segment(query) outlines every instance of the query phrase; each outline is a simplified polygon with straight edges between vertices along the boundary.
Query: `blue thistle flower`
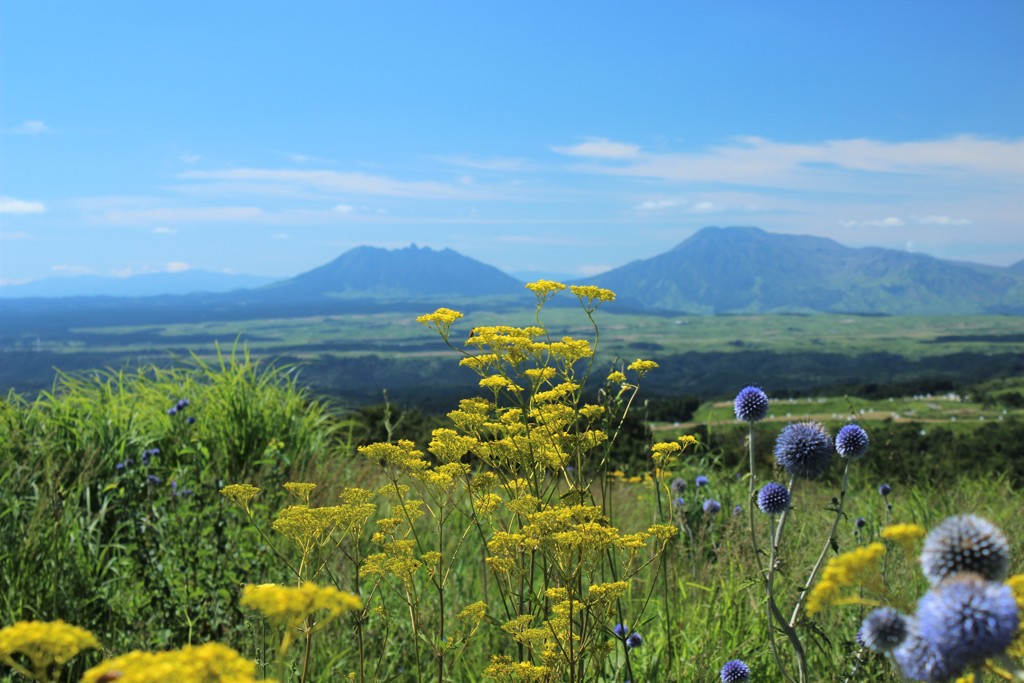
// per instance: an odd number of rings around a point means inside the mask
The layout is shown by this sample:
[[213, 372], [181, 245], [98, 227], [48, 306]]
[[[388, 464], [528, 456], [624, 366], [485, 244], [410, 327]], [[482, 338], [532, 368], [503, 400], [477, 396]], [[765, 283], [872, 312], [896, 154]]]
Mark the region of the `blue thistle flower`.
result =
[[741, 421], [753, 423], [762, 420], [767, 416], [769, 404], [768, 398], [763, 390], [755, 386], [747, 386], [739, 392], [734, 401], [734, 411], [737, 418]]
[[864, 517], [857, 517], [855, 520], [855, 526], [857, 529], [861, 529], [865, 527], [867, 523]]
[[886, 497], [891, 493], [891, 487], [888, 483], [879, 484], [878, 491], [881, 496]]
[[695, 483], [698, 488], [708, 485], [709, 481], [708, 477], [704, 475], [698, 475], [695, 480]]
[[743, 508], [741, 504], [736, 504], [733, 509], [733, 515], [736, 516], [742, 514]]
[[1003, 584], [986, 580], [975, 574], [965, 573], [949, 578], [919, 600], [917, 615], [920, 635], [939, 651], [951, 668], [958, 671], [1002, 653], [1014, 639], [1019, 623], [1018, 609], [1012, 589]]
[[713, 515], [718, 514], [721, 510], [721, 504], [719, 501], [712, 499], [706, 499], [703, 504], [703, 511], [707, 514]]
[[790, 492], [784, 485], [774, 482], [769, 482], [762, 487], [758, 492], [757, 497], [757, 506], [763, 513], [770, 514], [780, 514], [789, 508], [790, 500]]
[[626, 639], [626, 644], [627, 648], [632, 649], [639, 647], [644, 643], [643, 638], [640, 633], [633, 631]]
[[157, 476], [150, 473], [147, 478], [148, 483], [155, 485], [161, 484], [162, 480]]
[[952, 668], [940, 651], [927, 640], [921, 637], [918, 629], [919, 625], [917, 619], [906, 619], [907, 633], [902, 643], [891, 652], [900, 667], [904, 676], [910, 679], [927, 683], [943, 683], [952, 678], [957, 672]]
[[678, 497], [673, 500], [673, 507], [680, 508], [684, 507], [686, 502], [684, 498]]
[[720, 677], [722, 683], [746, 683], [749, 679], [750, 672], [749, 668], [742, 660], [736, 659], [728, 662], [721, 668]]
[[867, 453], [869, 442], [868, 436], [865, 430], [858, 425], [850, 423], [844, 426], [839, 432], [836, 437], [835, 444], [835, 449], [840, 456], [852, 459], [858, 459], [862, 457]]
[[882, 607], [871, 611], [863, 621], [856, 637], [858, 643], [869, 650], [880, 653], [889, 652], [901, 644], [907, 635], [907, 624], [906, 617], [894, 609], [887, 607]]
[[774, 452], [777, 463], [791, 475], [814, 480], [824, 474], [830, 463], [834, 448], [831, 438], [823, 426], [815, 422], [800, 422], [787, 425], [781, 432], [776, 441]]
[[174, 416], [177, 414], [178, 410], [176, 407], [171, 407], [166, 411], [168, 416]]
[[675, 477], [672, 481], [670, 485], [671, 492], [678, 494], [682, 494], [687, 487], [687, 483], [685, 479], [679, 477]]
[[626, 635], [629, 633], [629, 629], [627, 625], [623, 623], [617, 623], [613, 629], [614, 634], [621, 639], [625, 639]]
[[161, 450], [155, 447], [149, 450], [152, 456], [156, 456], [160, 454]]
[[188, 416], [186, 419], [186, 423], [190, 425], [194, 424], [196, 422], [196, 418], [193, 416]]
[[178, 411], [182, 411], [191, 404], [187, 398], [182, 398], [177, 402], [176, 407]]
[[1006, 577], [1010, 561], [1010, 547], [1005, 535], [995, 526], [986, 520], [973, 515], [962, 515], [948, 518], [932, 530], [925, 539], [920, 559], [924, 573], [933, 586], [959, 572], [972, 572], [992, 581], [1000, 581]]

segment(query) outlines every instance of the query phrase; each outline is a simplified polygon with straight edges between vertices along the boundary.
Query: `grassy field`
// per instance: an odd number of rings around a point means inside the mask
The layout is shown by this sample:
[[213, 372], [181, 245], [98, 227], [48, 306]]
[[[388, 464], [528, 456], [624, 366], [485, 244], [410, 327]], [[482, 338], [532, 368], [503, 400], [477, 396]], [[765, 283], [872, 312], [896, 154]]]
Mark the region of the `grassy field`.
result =
[[[254, 676], [284, 681], [521, 681], [585, 683], [715, 681], [725, 661], [744, 659], [756, 680], [902, 681], [891, 661], [858, 645], [854, 637], [864, 614], [881, 601], [909, 614], [928, 587], [915, 560], [921, 544], [883, 540], [883, 530], [897, 522], [931, 529], [949, 516], [969, 512], [991, 520], [1010, 538], [1009, 573], [1024, 573], [1024, 493], [1011, 471], [988, 465], [1020, 460], [1021, 407], [1024, 379], [978, 382], [970, 396], [933, 395], [875, 400], [838, 397], [772, 399], [750, 458], [730, 403], [706, 402], [689, 424], [658, 423], [644, 456], [624, 466], [614, 438], [624, 410], [641, 410], [645, 389], [662, 369], [639, 363], [608, 379], [597, 405], [582, 395], [587, 348], [575, 342], [537, 346], [484, 328], [475, 317], [477, 351], [502, 350], [497, 359], [479, 361], [485, 386], [470, 389], [443, 429], [417, 443], [392, 439], [356, 448], [354, 414], [310, 392], [289, 369], [267, 366], [242, 350], [178, 367], [60, 375], [52, 392], [0, 399], [0, 622], [62, 619], [91, 630], [101, 644], [65, 666], [60, 680], [77, 680], [86, 668], [106, 681], [124, 662], [104, 659], [137, 650], [160, 651], [214, 641], [231, 646]], [[832, 434], [852, 416], [872, 435], [870, 453], [858, 462], [835, 458], [821, 480], [794, 479], [770, 457], [771, 446], [787, 422], [820, 418]], [[876, 558], [839, 588], [842, 601], [813, 603], [828, 566], [858, 549]], [[750, 494], [770, 479], [789, 484], [793, 501], [783, 518], [757, 512]], [[384, 329], [398, 324], [451, 371], [460, 358], [419, 325], [368, 316]], [[0, 656], [7, 681], [29, 660], [6, 650], [14, 639], [0, 631]], [[550, 337], [587, 332], [554, 310]], [[600, 345], [637, 332], [614, 315]], [[277, 584], [261, 603], [243, 585]], [[308, 584], [319, 602], [308, 603], [290, 591]], [[380, 418], [389, 436], [395, 415], [385, 411]], [[783, 615], [772, 627], [768, 611], [773, 603]], [[226, 488], [229, 484], [254, 484], [261, 492]], [[660, 320], [674, 330], [692, 324]]]

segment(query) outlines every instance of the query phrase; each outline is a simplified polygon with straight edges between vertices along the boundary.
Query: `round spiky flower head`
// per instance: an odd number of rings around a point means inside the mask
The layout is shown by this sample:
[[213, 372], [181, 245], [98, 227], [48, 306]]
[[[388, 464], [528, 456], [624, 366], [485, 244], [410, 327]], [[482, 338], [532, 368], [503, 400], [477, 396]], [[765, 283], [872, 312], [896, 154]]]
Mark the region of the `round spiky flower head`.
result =
[[709, 481], [708, 477], [704, 475], [698, 475], [695, 480], [695, 483], [698, 488], [708, 485]]
[[640, 633], [634, 631], [627, 636], [626, 641], [626, 648], [633, 649], [639, 647], [644, 643], [643, 638]]
[[832, 439], [821, 424], [814, 422], [800, 422], [787, 425], [777, 437], [774, 452], [777, 463], [793, 476], [810, 479], [817, 479], [828, 469], [834, 449]]
[[760, 510], [767, 514], [780, 514], [786, 510], [789, 506], [790, 500], [790, 493], [788, 489], [781, 484], [774, 482], [769, 482], [760, 489], [757, 495], [757, 505]]
[[986, 580], [977, 574], [963, 573], [947, 579], [920, 599], [917, 612], [921, 637], [931, 643], [942, 655], [954, 671], [982, 663], [989, 658], [1003, 653], [1013, 640], [1019, 624], [1018, 610], [1012, 589], [1004, 584]]
[[907, 623], [907, 635], [901, 644], [893, 651], [893, 655], [903, 674], [906, 678], [916, 681], [924, 681], [928, 683], [943, 683], [952, 679], [957, 672], [951, 668], [949, 663], [939, 650], [919, 633], [917, 619], [909, 619]]
[[992, 581], [1001, 581], [1007, 575], [1010, 559], [1010, 548], [1006, 537], [997, 527], [986, 520], [973, 515], [962, 515], [948, 518], [932, 530], [925, 539], [920, 559], [924, 573], [933, 586], [958, 572], [972, 572]]
[[868, 450], [869, 440], [866, 431], [858, 425], [850, 423], [844, 426], [839, 432], [836, 437], [835, 444], [835, 450], [843, 457], [851, 459], [858, 459], [864, 456]]
[[670, 487], [672, 491], [677, 494], [682, 494], [686, 490], [687, 486], [686, 480], [680, 477], [675, 477], [671, 482]]
[[768, 398], [763, 390], [755, 386], [747, 386], [739, 392], [734, 401], [734, 411], [737, 418], [742, 421], [753, 423], [764, 419], [767, 415], [769, 404]]
[[881, 654], [892, 650], [902, 643], [907, 634], [907, 625], [906, 618], [896, 610], [888, 607], [882, 607], [871, 611], [863, 621], [856, 637], [859, 644], [868, 649]]
[[719, 501], [712, 499], [706, 499], [703, 504], [703, 511], [707, 514], [713, 515], [718, 514], [721, 510], [721, 504]]
[[881, 496], [886, 497], [891, 493], [891, 486], [887, 483], [879, 484], [878, 491]]
[[722, 683], [746, 683], [749, 679], [750, 671], [748, 666], [741, 660], [736, 659], [728, 662], [721, 668], [720, 677]]

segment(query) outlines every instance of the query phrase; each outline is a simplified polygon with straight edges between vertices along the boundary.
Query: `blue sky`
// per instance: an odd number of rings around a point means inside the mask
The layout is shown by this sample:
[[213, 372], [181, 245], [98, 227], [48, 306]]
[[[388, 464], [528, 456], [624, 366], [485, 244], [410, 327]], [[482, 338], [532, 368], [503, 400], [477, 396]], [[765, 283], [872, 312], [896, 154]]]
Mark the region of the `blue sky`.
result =
[[357, 245], [448, 247], [511, 272], [540, 269], [582, 276], [663, 252], [706, 225], [755, 225], [770, 231], [828, 236], [850, 247], [880, 246], [998, 265], [1024, 259], [1024, 2], [1011, 1], [715, 2], [163, 2], [11, 0], [0, 5], [0, 284], [80, 273], [121, 275], [190, 268], [287, 277], [316, 266]]

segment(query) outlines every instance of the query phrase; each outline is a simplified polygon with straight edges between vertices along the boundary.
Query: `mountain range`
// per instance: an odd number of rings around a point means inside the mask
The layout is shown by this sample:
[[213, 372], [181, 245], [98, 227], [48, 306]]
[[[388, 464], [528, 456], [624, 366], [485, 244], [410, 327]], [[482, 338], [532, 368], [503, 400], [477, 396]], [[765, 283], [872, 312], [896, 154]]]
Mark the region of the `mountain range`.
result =
[[[706, 227], [664, 254], [635, 261], [575, 284], [594, 284], [617, 292], [619, 309], [696, 314], [812, 313], [817, 312], [906, 315], [1024, 314], [1024, 260], [1006, 268], [950, 261], [919, 254], [879, 248], [849, 248], [827, 238], [771, 233], [752, 227]], [[521, 281], [495, 268], [448, 249], [437, 250], [413, 245], [396, 251], [364, 246], [350, 250], [325, 265], [286, 280], [229, 293], [161, 297], [160, 307], [184, 308], [191, 302], [223, 311], [244, 307], [250, 314], [261, 308], [342, 309], [429, 302], [450, 306], [470, 302], [528, 303]], [[133, 307], [146, 307], [144, 299], [135, 298]], [[75, 305], [88, 307], [88, 299], [79, 299]], [[52, 302], [62, 308], [72, 302]], [[116, 303], [106, 298], [104, 308]], [[135, 297], [144, 292], [133, 286]]]

